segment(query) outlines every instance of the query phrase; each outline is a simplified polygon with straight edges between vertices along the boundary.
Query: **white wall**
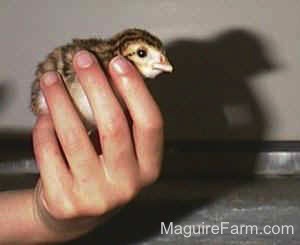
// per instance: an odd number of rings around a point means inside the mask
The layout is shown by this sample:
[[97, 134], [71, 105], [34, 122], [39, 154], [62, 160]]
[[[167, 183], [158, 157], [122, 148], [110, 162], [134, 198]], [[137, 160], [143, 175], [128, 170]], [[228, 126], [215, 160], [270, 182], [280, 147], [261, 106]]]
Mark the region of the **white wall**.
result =
[[[153, 92], [165, 113], [168, 128], [167, 133], [169, 138], [252, 138], [276, 140], [300, 140], [300, 98], [299, 94], [300, 62], [299, 42], [300, 38], [300, 0], [272, 0], [267, 1], [259, 0], [246, 1], [232, 0], [198, 0], [184, 1], [180, 0], [134, 1], [108, 1], [94, 0], [88, 1], [28, 0], [24, 1], [10, 0], [0, 0], [0, 131], [8, 128], [17, 129], [23, 128], [28, 129], [33, 125], [34, 119], [29, 110], [30, 87], [35, 66], [51, 49], [68, 41], [74, 37], [109, 36], [124, 28], [136, 26], [147, 29], [159, 36], [170, 44], [170, 54], [178, 68], [171, 78], [166, 76], [153, 84]], [[214, 65], [202, 64], [202, 59]]]

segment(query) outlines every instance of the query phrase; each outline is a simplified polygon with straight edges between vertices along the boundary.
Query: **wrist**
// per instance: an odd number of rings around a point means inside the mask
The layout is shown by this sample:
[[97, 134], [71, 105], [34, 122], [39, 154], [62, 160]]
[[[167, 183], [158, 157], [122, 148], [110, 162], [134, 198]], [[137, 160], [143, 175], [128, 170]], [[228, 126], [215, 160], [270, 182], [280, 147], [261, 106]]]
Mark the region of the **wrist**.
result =
[[[82, 235], [88, 232], [94, 228], [103, 220], [98, 217], [82, 217], [64, 220], [65, 219], [58, 219], [52, 216], [48, 211], [42, 201], [41, 194], [41, 181], [39, 181], [36, 186], [33, 192], [32, 202], [33, 204], [33, 214], [35, 222], [39, 225], [43, 227], [45, 231], [51, 239], [59, 241], [62, 240], [68, 240], [73, 239]], [[43, 239], [45, 236], [43, 234]]]

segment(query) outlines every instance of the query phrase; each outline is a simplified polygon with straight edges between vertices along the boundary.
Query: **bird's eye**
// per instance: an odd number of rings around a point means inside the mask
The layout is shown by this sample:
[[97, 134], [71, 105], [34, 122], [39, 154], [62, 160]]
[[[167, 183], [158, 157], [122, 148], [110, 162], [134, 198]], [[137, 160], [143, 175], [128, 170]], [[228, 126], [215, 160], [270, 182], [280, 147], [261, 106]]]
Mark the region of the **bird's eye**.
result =
[[143, 58], [147, 56], [147, 54], [146, 50], [142, 49], [139, 49], [137, 52], [138, 56], [141, 58]]

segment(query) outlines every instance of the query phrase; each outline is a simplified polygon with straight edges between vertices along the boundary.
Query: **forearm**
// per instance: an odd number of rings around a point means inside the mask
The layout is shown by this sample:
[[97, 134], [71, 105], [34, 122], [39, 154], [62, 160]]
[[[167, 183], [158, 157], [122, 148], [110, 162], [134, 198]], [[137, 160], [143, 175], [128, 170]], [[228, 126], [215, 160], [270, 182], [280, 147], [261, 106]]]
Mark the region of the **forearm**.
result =
[[33, 189], [28, 190], [0, 192], [0, 228], [0, 243], [8, 243], [24, 241], [32, 242], [40, 240], [40, 236], [46, 236], [48, 232], [39, 224], [35, 220], [33, 213]]
[[0, 244], [23, 243], [35, 244], [45, 242], [51, 242], [67, 240], [77, 237], [91, 229], [91, 227], [74, 232], [66, 230], [63, 232], [55, 231], [46, 226], [36, 213], [34, 203], [34, 192], [33, 188], [28, 190], [12, 191], [1, 192], [0, 195], [0, 234]]

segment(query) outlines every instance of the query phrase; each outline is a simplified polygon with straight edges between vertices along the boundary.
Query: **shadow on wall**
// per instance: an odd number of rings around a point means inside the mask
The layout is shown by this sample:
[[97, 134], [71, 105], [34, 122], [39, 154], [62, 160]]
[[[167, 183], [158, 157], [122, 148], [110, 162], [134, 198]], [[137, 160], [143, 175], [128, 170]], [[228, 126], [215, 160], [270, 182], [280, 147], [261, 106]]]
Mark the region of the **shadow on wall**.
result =
[[[8, 129], [6, 128], [0, 128], [0, 164], [3, 162], [15, 162], [19, 160], [27, 159], [32, 158], [31, 139], [30, 131]], [[9, 106], [11, 102], [15, 98], [14, 89], [12, 86], [12, 82], [8, 80], [0, 80], [0, 121], [2, 116], [2, 115]]]
[[12, 83], [10, 81], [4, 80], [2, 81], [0, 81], [0, 117], [1, 119], [1, 114], [9, 104], [11, 100], [12, 100], [14, 96], [12, 87], [11, 86]]
[[175, 69], [174, 74], [161, 76], [159, 80], [149, 83], [164, 113], [167, 127], [166, 132], [168, 139], [181, 139], [212, 140], [253, 139], [258, 140], [262, 139], [267, 123], [260, 106], [250, 88], [251, 78], [261, 73], [271, 71], [276, 68], [266, 57], [264, 45], [255, 34], [244, 30], [233, 30], [222, 33], [212, 40], [179, 40], [170, 44], [167, 49], [167, 53]]
[[[186, 197], [181, 192], [181, 199], [163, 202], [159, 201], [154, 205], [148, 205], [143, 208], [136, 203], [130, 205], [120, 216], [116, 216], [108, 225], [100, 228], [86, 237], [89, 242], [116, 244], [129, 244], [145, 240], [155, 234], [160, 234], [160, 222], [174, 222], [197, 209], [205, 208], [209, 203], [223, 196], [230, 191], [252, 180], [254, 174], [259, 148], [252, 152], [232, 152], [213, 150], [220, 142], [236, 140], [238, 147], [240, 140], [263, 140], [265, 130], [268, 126], [268, 122], [260, 105], [250, 87], [251, 79], [260, 73], [275, 71], [278, 67], [269, 60], [265, 45], [256, 34], [245, 30], [239, 29], [224, 32], [212, 39], [204, 40], [178, 40], [170, 44], [167, 48], [167, 54], [175, 68], [175, 72], [171, 75], [163, 75], [157, 80], [149, 83], [150, 89], [158, 102], [164, 115], [166, 124], [166, 137], [168, 141], [164, 162], [163, 176], [160, 181], [168, 186], [159, 195], [168, 195], [177, 191], [184, 192]], [[177, 182], [182, 183], [195, 180], [202, 187], [198, 191], [199, 199], [193, 199], [188, 187], [178, 186]], [[227, 184], [226, 177], [236, 178], [231, 184]], [[150, 186], [148, 193], [161, 191]], [[211, 146], [202, 148], [207, 142]]]
[[4, 129], [0, 129], [0, 164], [5, 163], [9, 164], [11, 162], [16, 163], [21, 160], [25, 160], [32, 159], [33, 157], [33, 153], [31, 145], [31, 132], [29, 131], [18, 130]]
[[[234, 29], [219, 34], [215, 38], [203, 40], [187, 39], [173, 41], [167, 48], [168, 56], [176, 69], [172, 75], [163, 75], [157, 81], [149, 83], [150, 87], [162, 110], [166, 121], [166, 138], [171, 141], [174, 148], [173, 152], [179, 152], [178, 148], [184, 148], [187, 154], [166, 154], [166, 161], [164, 175], [189, 173], [198, 175], [217, 175], [222, 176], [227, 175], [253, 175], [256, 159], [256, 154], [251, 154], [247, 156], [222, 152], [222, 146], [218, 153], [202, 153], [199, 159], [199, 151], [205, 151], [203, 146], [210, 144], [212, 151], [219, 143], [228, 144], [228, 140], [233, 142], [246, 141], [259, 141], [264, 140], [265, 131], [268, 126], [268, 120], [251, 87], [251, 80], [256, 76], [280, 68], [272, 62], [268, 56], [266, 44], [255, 33], [241, 29]], [[194, 147], [181, 147], [187, 144]], [[236, 146], [241, 145], [237, 142]], [[256, 148], [256, 152], [260, 149]]]

